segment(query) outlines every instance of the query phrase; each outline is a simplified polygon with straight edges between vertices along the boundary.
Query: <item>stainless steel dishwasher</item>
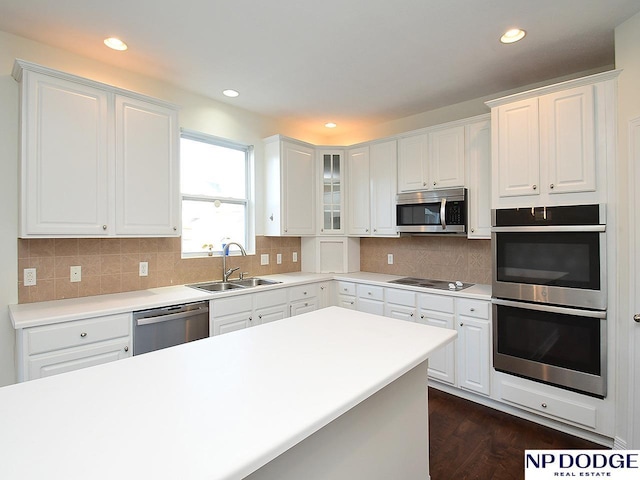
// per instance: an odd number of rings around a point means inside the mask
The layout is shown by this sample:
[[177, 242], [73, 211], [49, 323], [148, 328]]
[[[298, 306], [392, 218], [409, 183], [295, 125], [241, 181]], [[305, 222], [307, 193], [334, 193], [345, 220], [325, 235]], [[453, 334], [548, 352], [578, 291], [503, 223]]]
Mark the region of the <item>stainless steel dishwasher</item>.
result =
[[209, 333], [209, 303], [206, 301], [133, 312], [134, 325], [133, 340], [133, 356], [149, 352], [208, 337]]

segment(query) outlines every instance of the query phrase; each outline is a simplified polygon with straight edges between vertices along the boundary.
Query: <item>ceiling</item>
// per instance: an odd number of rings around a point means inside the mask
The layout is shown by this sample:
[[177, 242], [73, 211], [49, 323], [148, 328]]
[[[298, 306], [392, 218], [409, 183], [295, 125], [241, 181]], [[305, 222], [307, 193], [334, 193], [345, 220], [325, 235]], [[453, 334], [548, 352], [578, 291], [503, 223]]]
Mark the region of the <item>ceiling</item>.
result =
[[[0, 0], [0, 30], [26, 37], [138, 73], [156, 77], [198, 93], [266, 116], [300, 122], [310, 131], [319, 131], [328, 120], [338, 123], [337, 132], [396, 119], [459, 102], [587, 70], [614, 65], [613, 28], [640, 10], [640, 0], [324, 0], [180, 0]], [[499, 36], [514, 25], [524, 29], [528, 35], [519, 43], [505, 46], [498, 41]], [[125, 53], [109, 50], [101, 43], [106, 36], [119, 36], [131, 47]], [[235, 100], [224, 97], [221, 92], [228, 87], [241, 92]]]

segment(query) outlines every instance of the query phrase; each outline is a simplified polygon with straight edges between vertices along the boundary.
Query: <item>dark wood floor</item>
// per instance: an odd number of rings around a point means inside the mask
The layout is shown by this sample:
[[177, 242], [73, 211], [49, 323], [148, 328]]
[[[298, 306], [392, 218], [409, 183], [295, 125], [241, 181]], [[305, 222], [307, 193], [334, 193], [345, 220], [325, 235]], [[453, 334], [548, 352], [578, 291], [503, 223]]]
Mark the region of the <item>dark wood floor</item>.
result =
[[515, 480], [524, 478], [524, 450], [529, 449], [598, 449], [604, 447], [513, 416], [448, 394], [435, 389], [429, 388], [429, 412], [430, 472], [431, 480], [473, 479], [482, 480]]

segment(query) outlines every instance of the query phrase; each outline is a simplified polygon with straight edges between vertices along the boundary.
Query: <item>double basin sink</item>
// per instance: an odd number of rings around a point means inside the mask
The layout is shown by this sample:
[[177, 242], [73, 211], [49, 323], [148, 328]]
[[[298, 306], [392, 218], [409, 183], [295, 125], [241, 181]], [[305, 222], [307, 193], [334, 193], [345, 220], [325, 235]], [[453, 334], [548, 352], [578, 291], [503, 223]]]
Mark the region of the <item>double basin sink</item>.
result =
[[210, 292], [221, 292], [236, 289], [242, 289], [268, 285], [278, 284], [282, 282], [258, 278], [249, 278], [245, 279], [232, 280], [225, 282], [221, 281], [209, 282], [188, 285], [186, 286]]

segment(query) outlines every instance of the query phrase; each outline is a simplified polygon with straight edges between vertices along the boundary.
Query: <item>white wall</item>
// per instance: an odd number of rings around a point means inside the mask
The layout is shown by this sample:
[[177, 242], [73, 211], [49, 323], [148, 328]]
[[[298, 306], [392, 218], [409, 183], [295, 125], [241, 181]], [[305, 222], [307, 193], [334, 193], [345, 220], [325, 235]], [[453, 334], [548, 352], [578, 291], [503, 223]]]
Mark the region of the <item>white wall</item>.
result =
[[[630, 188], [637, 189], [637, 185], [630, 186], [628, 180], [640, 165], [630, 165], [628, 128], [630, 120], [640, 117], [640, 13], [636, 15], [616, 28], [615, 33], [615, 44], [616, 68], [622, 69], [618, 82], [618, 138], [616, 174], [619, 180], [616, 200], [618, 208], [619, 227], [618, 232], [618, 250], [619, 254], [618, 271], [618, 326], [619, 336], [618, 363], [621, 367], [619, 373], [618, 385], [620, 386], [617, 425], [618, 436], [623, 440], [628, 442], [630, 420], [627, 413], [632, 405], [640, 403], [640, 386], [636, 384], [634, 393], [633, 369], [628, 367], [634, 363], [633, 346], [632, 300], [634, 282], [640, 281], [640, 273], [630, 271], [630, 256], [640, 254], [637, 250], [640, 246], [630, 244], [630, 234], [628, 218], [636, 213], [630, 209]], [[640, 408], [636, 407], [635, 427], [640, 430]], [[640, 358], [640, 345], [635, 344], [636, 358]], [[640, 365], [635, 364], [635, 368], [640, 370]], [[633, 447], [640, 448], [640, 444]]]

